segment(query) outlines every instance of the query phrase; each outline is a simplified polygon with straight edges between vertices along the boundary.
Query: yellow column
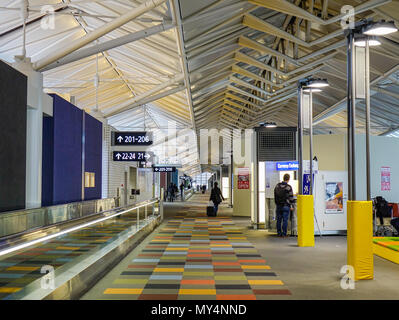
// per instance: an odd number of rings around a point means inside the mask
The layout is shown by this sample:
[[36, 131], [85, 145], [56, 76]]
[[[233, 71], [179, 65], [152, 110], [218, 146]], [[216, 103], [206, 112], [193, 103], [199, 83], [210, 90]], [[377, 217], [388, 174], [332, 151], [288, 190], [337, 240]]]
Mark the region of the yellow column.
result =
[[314, 204], [313, 195], [297, 195], [297, 218], [298, 240], [298, 247], [313, 247], [315, 243], [314, 238]]
[[347, 261], [348, 265], [353, 266], [355, 274], [354, 273], [355, 280], [373, 279], [373, 250], [372, 246], [373, 234], [373, 224], [372, 201], [347, 201]]

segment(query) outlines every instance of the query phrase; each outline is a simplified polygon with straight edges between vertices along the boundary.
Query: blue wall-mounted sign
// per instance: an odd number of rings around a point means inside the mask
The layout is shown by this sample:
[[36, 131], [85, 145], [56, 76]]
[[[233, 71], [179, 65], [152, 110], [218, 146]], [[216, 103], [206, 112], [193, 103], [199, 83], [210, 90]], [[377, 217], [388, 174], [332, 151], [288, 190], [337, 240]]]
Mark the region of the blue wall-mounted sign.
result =
[[151, 145], [153, 142], [153, 137], [152, 132], [112, 132], [111, 137], [111, 144], [114, 145], [120, 146], [121, 145]]
[[113, 151], [113, 161], [132, 161], [134, 162], [151, 161], [153, 154], [152, 152], [138, 151]]
[[[302, 194], [305, 195], [309, 195], [310, 193], [310, 174], [304, 174], [303, 177], [303, 187]], [[313, 176], [313, 187], [314, 185], [314, 173]]]
[[299, 162], [297, 161], [285, 161], [283, 162], [276, 162], [276, 170], [279, 171], [287, 171], [298, 170], [299, 168]]

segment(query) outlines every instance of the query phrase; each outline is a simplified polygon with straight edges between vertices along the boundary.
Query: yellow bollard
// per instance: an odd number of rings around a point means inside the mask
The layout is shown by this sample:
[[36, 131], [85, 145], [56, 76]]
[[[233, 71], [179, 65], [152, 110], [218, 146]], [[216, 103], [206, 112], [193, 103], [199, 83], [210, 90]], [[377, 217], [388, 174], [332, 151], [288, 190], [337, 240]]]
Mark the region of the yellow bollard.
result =
[[373, 279], [373, 222], [372, 201], [347, 201], [347, 264], [354, 268], [355, 276], [354, 274], [355, 280]]
[[298, 247], [313, 247], [315, 243], [314, 238], [314, 204], [313, 195], [297, 195], [297, 219], [298, 241]]

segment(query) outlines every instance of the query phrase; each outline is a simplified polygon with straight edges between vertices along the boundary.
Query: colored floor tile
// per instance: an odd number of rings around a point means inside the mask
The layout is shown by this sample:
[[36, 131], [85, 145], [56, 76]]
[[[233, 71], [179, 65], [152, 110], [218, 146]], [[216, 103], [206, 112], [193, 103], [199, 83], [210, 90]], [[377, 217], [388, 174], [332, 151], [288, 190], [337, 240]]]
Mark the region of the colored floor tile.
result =
[[274, 296], [290, 295], [291, 293], [273, 271], [266, 261], [236, 226], [230, 217], [213, 217], [209, 218], [205, 216], [203, 207], [188, 207], [185, 211], [167, 222], [131, 263], [109, 286], [103, 293], [102, 298], [107, 299], [111, 296], [119, 299], [164, 300], [264, 300]]

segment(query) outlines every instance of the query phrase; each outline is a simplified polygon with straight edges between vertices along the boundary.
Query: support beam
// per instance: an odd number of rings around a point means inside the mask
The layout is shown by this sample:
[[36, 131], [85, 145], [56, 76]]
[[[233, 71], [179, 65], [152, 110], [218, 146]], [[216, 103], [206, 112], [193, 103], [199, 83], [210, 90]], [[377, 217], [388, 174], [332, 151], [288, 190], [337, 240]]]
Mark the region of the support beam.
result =
[[271, 86], [282, 87], [284, 86], [281, 84], [275, 83], [268, 80], [246, 69], [240, 67], [236, 65], [235, 64], [232, 68], [232, 72], [235, 73], [236, 73], [249, 78], [265, 83]]
[[105, 24], [91, 32], [80, 38], [64, 45], [61, 50], [57, 50], [42, 59], [38, 61], [34, 64], [34, 70], [40, 70], [52, 63], [77, 50], [101, 37], [110, 32], [118, 28], [132, 20], [156, 7], [167, 1], [165, 0], [148, 0], [136, 8]]
[[[346, 98], [343, 98], [343, 99], [334, 104], [334, 105], [315, 116], [313, 121], [314, 125], [320, 124], [322, 122], [328, 119], [344, 110], [346, 107]], [[397, 65], [391, 69], [383, 74], [382, 76], [378, 77], [372, 81], [371, 82], [370, 84], [371, 86], [376, 84], [383, 79], [388, 77], [392, 74], [399, 70], [399, 65]], [[371, 91], [371, 95], [373, 94]]]
[[165, 82], [160, 84], [145, 92], [131, 99], [126, 101], [123, 103], [114, 107], [116, 108], [114, 109], [118, 108], [118, 110], [123, 110], [123, 108], [129, 106], [134, 103], [136, 103], [148, 97], [161, 91], [166, 88], [182, 82], [183, 80], [183, 74], [178, 74], [173, 78], [168, 81]]
[[[249, 0], [250, 3], [270, 9], [303, 19], [317, 24], [324, 25], [328, 25], [339, 21], [343, 18], [345, 14], [343, 13], [336, 16], [327, 20], [324, 20], [301, 8], [290, 2], [286, 0]], [[355, 7], [356, 14], [359, 14], [365, 11], [367, 11], [391, 2], [393, 0], [369, 0], [362, 4]], [[328, 8], [327, 1], [325, 0], [323, 4], [323, 17], [326, 16], [327, 10]]]
[[272, 95], [273, 94], [260, 88], [248, 82], [237, 78], [238, 77], [232, 76], [230, 78], [230, 82], [233, 83], [235, 83], [239, 85], [244, 86], [254, 91], [256, 91], [268, 96]]
[[296, 59], [290, 57], [284, 54], [279, 51], [272, 48], [270, 48], [260, 43], [245, 36], [241, 36], [238, 41], [238, 44], [243, 47], [249, 48], [265, 54], [271, 55], [275, 57], [279, 57], [297, 66], [299, 65], [299, 64]]
[[116, 110], [105, 114], [105, 117], [108, 118], [120, 113], [134, 108], [140, 105], [143, 105], [152, 102], [181, 91], [185, 89], [185, 87], [184, 86], [181, 86], [174, 88], [149, 97], [144, 99], [141, 99], [136, 102], [132, 104]]
[[254, 99], [259, 101], [263, 103], [267, 103], [267, 101], [248, 92], [244, 90], [238, 88], [232, 85], [228, 85], [227, 88], [229, 90], [234, 91], [238, 93]]
[[84, 48], [76, 51], [52, 63], [45, 67], [40, 69], [40, 71], [45, 71], [70, 63], [79, 60], [83, 59], [92, 55], [96, 54], [136, 41], [146, 38], [152, 35], [157, 34], [161, 32], [166, 31], [174, 27], [174, 24], [162, 24], [152, 27], [129, 34], [116, 39], [111, 40], [88, 48]]

